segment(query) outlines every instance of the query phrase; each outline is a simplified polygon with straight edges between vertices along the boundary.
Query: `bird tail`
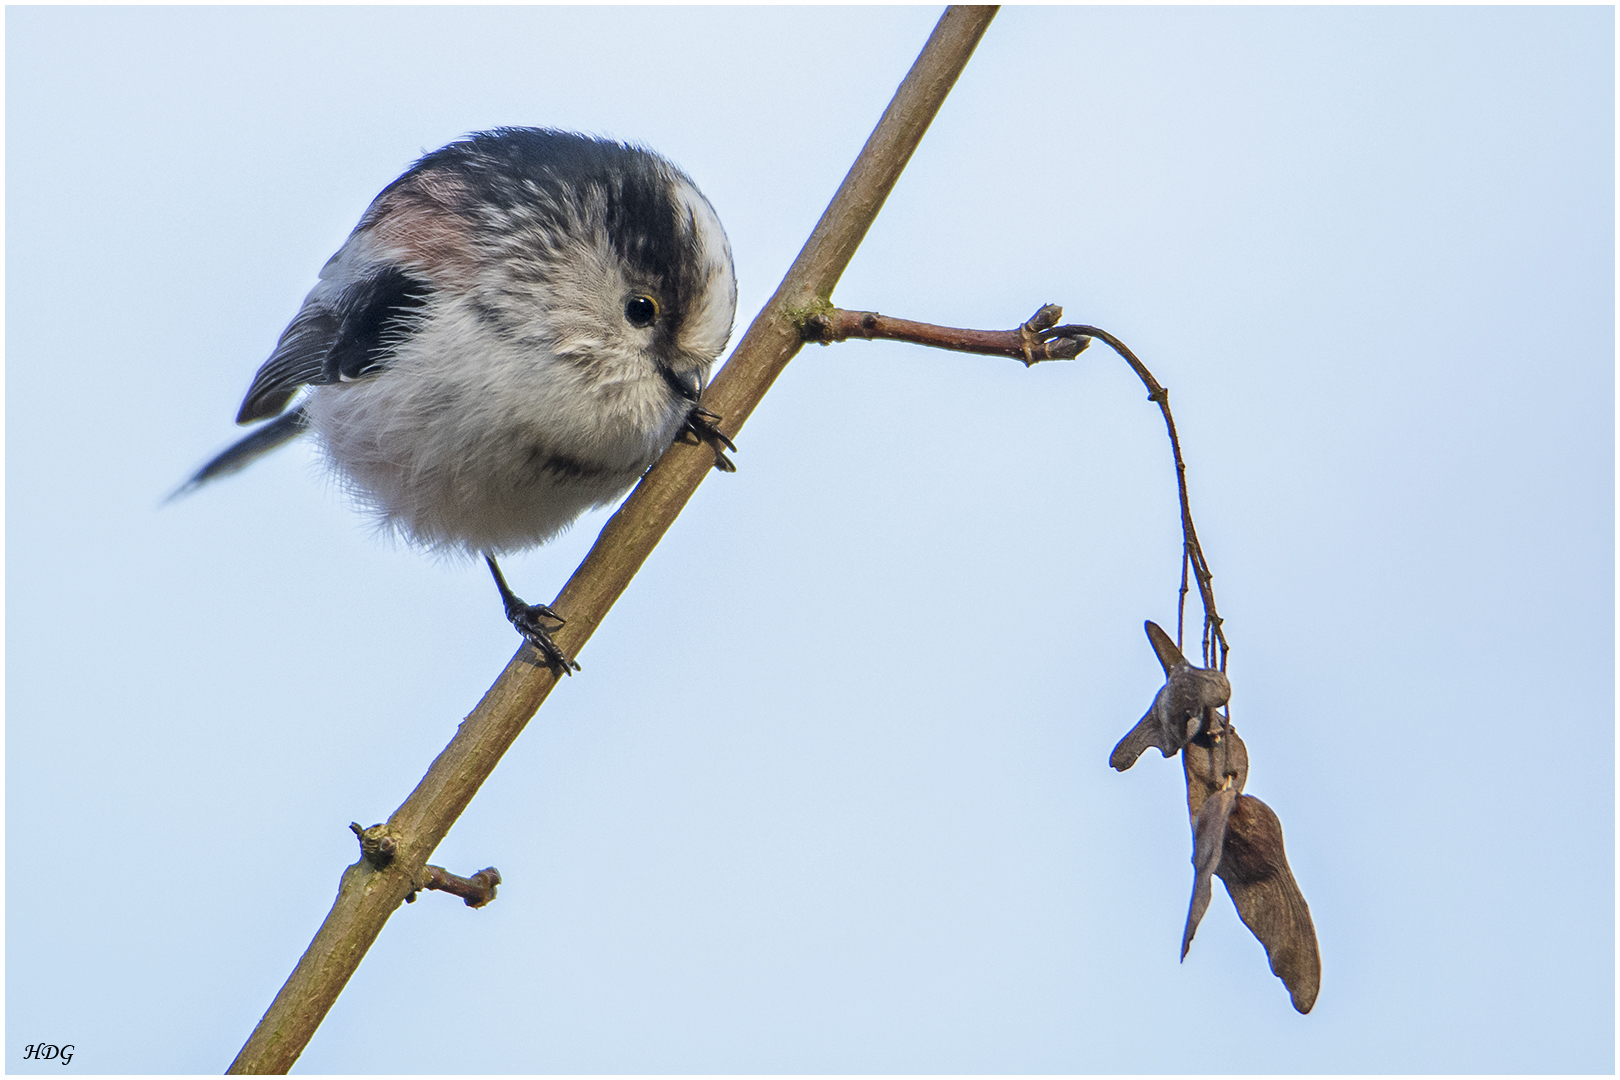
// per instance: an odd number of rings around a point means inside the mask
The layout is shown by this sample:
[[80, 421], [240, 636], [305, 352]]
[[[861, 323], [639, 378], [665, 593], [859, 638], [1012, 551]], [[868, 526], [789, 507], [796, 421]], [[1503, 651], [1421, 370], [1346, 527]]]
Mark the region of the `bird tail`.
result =
[[284, 414], [254, 430], [214, 457], [169, 496], [169, 501], [188, 494], [205, 483], [238, 471], [256, 459], [301, 435], [308, 428], [308, 418], [301, 407]]

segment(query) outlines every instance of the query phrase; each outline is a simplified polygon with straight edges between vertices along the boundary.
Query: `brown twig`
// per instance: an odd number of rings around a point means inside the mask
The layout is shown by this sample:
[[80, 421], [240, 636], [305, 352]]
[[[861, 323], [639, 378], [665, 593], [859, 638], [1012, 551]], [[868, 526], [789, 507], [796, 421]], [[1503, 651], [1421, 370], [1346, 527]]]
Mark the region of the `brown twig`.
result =
[[[406, 903], [414, 902], [417, 891], [424, 889], [450, 892], [463, 898], [468, 906], [476, 908], [484, 906], [494, 899], [501, 880], [498, 870], [493, 867], [486, 868], [465, 879], [441, 868], [429, 865], [424, 868], [424, 876], [404, 898]], [[351, 821], [350, 828], [358, 838], [363, 860], [379, 870], [388, 868], [393, 862], [398, 850], [398, 842], [383, 823], [364, 828]]]
[[[437, 866], [427, 865], [420, 889], [445, 891], [462, 898], [467, 906], [474, 908], [483, 907], [495, 899], [497, 886], [502, 882], [497, 868], [488, 867], [467, 878], [459, 877]], [[415, 891], [404, 897], [407, 903], [415, 902]]]
[[1093, 326], [1078, 324], [1056, 325], [1063, 308], [1047, 303], [1019, 328], [1007, 332], [958, 329], [894, 318], [871, 312], [850, 311], [829, 306], [804, 315], [801, 332], [805, 341], [827, 344], [852, 338], [897, 340], [955, 351], [1011, 357], [1030, 365], [1046, 360], [1071, 359], [1079, 355], [1094, 337], [1105, 342], [1129, 364], [1149, 391], [1149, 399], [1158, 405], [1166, 422], [1176, 470], [1184, 541], [1176, 641], [1179, 648], [1183, 640], [1183, 612], [1188, 585], [1187, 570], [1191, 565], [1205, 613], [1202, 641], [1203, 666], [1225, 670], [1229, 649], [1215, 603], [1211, 572], [1199, 541], [1191, 514], [1184, 461], [1167, 391], [1130, 349], [1110, 333]]
[[[1205, 667], [1225, 669], [1229, 649], [1215, 603], [1210, 569], [1201, 547], [1192, 518], [1186, 476], [1186, 469], [1173, 416], [1168, 399], [1168, 392], [1128, 347], [1110, 333], [1093, 326], [1074, 324], [1052, 328], [1049, 333], [1077, 334], [1102, 340], [1130, 365], [1149, 392], [1149, 399], [1158, 405], [1166, 423], [1175, 463], [1184, 539], [1183, 570], [1190, 564], [1199, 590], [1205, 616], [1202, 637], [1202, 654]], [[1177, 645], [1181, 646], [1181, 610], [1178, 602], [1178, 628]], [[1181, 597], [1184, 602], [1185, 590], [1184, 583]]]
[[[558, 675], [526, 645], [521, 648], [417, 786], [382, 829], [397, 851], [386, 869], [362, 858], [343, 873], [337, 900], [308, 949], [231, 1066], [230, 1073], [284, 1073], [294, 1063], [387, 920], [424, 874], [428, 858], [557, 682]], [[995, 14], [995, 7], [952, 7], [946, 11], [791, 268], [704, 396], [703, 405], [724, 418], [716, 429], [733, 438], [801, 345], [802, 312], [823, 307], [929, 125]], [[595, 545], [552, 606], [569, 620], [553, 637], [568, 656], [576, 656], [715, 463], [711, 449], [677, 443], [647, 475], [605, 526]]]
[[853, 338], [898, 340], [942, 349], [986, 355], [1005, 356], [1021, 360], [1028, 366], [1041, 361], [1076, 358], [1091, 343], [1087, 336], [1060, 334], [1052, 330], [1063, 309], [1050, 304], [1044, 306], [1019, 328], [1005, 331], [989, 331], [951, 328], [885, 316], [872, 312], [849, 311], [837, 308], [812, 314], [805, 321], [803, 331], [806, 342], [829, 344]]

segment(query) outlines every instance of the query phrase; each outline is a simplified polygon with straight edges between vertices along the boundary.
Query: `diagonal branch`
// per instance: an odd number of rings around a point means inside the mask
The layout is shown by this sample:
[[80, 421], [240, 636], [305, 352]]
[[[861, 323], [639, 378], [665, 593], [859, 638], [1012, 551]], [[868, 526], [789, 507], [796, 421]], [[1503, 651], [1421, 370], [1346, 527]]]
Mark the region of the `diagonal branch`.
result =
[[[333, 908], [293, 972], [231, 1066], [231, 1073], [281, 1073], [292, 1066], [388, 919], [422, 879], [428, 858], [556, 684], [557, 675], [525, 644], [385, 827], [396, 854], [384, 869], [363, 858], [345, 870]], [[956, 7], [947, 9], [797, 259], [705, 395], [703, 405], [724, 417], [717, 427], [733, 437], [803, 343], [799, 328], [805, 311], [828, 304], [831, 293], [995, 13], [995, 7]], [[598, 540], [552, 606], [569, 619], [554, 638], [567, 655], [576, 656], [715, 463], [710, 449], [678, 443], [662, 458], [605, 526]]]

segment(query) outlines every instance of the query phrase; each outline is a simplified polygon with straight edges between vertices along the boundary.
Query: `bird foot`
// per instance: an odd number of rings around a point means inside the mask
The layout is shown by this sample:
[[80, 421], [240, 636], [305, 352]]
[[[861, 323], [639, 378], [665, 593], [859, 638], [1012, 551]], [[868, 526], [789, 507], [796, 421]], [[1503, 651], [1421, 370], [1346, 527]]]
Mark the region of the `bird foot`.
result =
[[494, 559], [486, 556], [486, 560], [499, 590], [507, 619], [513, 626], [541, 655], [550, 668], [569, 675], [580, 669], [580, 664], [569, 659], [551, 637], [550, 633], [566, 624], [566, 620], [553, 609], [543, 604], [528, 605], [511, 591]]
[[[507, 604], [506, 615], [513, 626], [528, 642], [536, 648], [549, 666], [566, 674], [580, 669], [578, 662], [570, 661], [550, 636], [550, 632], [559, 628], [567, 622], [548, 606], [542, 604], [528, 605], [519, 600], [514, 604]], [[548, 627], [547, 623], [555, 624]]]
[[736, 451], [736, 445], [718, 429], [722, 417], [698, 406], [694, 406], [688, 416], [679, 436], [680, 440], [709, 445], [714, 455], [714, 468], [723, 472], [736, 472], [736, 465], [725, 455], [724, 450]]

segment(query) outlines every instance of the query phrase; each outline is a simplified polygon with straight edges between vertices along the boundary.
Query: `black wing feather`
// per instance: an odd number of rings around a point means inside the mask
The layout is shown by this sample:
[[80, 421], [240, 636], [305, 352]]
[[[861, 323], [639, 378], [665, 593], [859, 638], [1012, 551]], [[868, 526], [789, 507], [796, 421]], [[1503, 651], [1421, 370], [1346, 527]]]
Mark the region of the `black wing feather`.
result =
[[427, 282], [393, 266], [386, 266], [343, 292], [334, 309], [317, 300], [309, 300], [285, 331], [272, 354], [259, 369], [239, 411], [237, 422], [243, 425], [281, 413], [301, 387], [359, 379], [384, 369], [399, 347], [416, 330], [416, 315], [432, 293]]
[[307, 302], [281, 336], [274, 351], [257, 372], [236, 418], [237, 424], [246, 424], [280, 414], [302, 385], [320, 379], [326, 359], [339, 332], [339, 319], [329, 310]]
[[346, 292], [343, 301], [344, 314], [335, 340], [325, 359], [322, 375], [321, 382], [353, 381], [384, 369], [401, 343], [415, 331], [418, 312], [428, 300], [430, 285], [397, 267], [386, 267], [360, 285]]

